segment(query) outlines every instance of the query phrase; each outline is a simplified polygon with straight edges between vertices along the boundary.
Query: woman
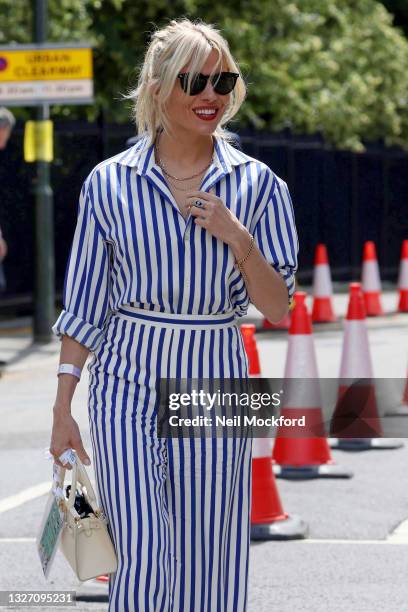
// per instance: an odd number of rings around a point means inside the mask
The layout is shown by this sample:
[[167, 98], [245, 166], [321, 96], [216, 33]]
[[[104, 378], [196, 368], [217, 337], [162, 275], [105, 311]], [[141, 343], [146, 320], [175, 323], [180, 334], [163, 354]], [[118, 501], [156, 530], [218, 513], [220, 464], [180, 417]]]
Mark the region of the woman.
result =
[[52, 330], [62, 338], [60, 364], [68, 364], [59, 377], [51, 447], [56, 462], [65, 448], [73, 447], [89, 465], [77, 425], [70, 414], [70, 404], [78, 376], [90, 350], [93, 354], [89, 367], [89, 417], [98, 490], [109, 522], [118, 558], [118, 570], [110, 579], [110, 611], [241, 611], [246, 610], [249, 542], [251, 437], [202, 439], [161, 439], [157, 431], [158, 389], [159, 379], [247, 378], [249, 368], [236, 318], [244, 315], [251, 300], [268, 319], [275, 322], [283, 318], [293, 293], [298, 247], [291, 202], [286, 184], [264, 164], [233, 148], [225, 139], [222, 126], [237, 112], [246, 94], [243, 79], [223, 37], [212, 26], [180, 19], [153, 34], [133, 97], [138, 131], [145, 135], [130, 149], [98, 165], [86, 180], [81, 193], [77, 225], [65, 278], [64, 309]]

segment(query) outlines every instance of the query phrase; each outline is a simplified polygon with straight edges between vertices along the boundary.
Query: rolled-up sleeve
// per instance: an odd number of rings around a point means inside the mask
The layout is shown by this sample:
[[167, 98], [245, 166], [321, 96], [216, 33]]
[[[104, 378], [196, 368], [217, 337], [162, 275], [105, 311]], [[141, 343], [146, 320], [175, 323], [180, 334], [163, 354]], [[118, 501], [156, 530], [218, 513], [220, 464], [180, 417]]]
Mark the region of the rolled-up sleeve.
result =
[[95, 350], [102, 340], [104, 333], [103, 327], [109, 312], [109, 288], [110, 284], [109, 255], [109, 248], [104, 239], [93, 209], [93, 189], [90, 175], [85, 182], [81, 191], [79, 202], [77, 222], [67, 266], [65, 275], [63, 295], [63, 309], [52, 329], [53, 333], [61, 339], [63, 335], [68, 335], [85, 346], [91, 351]]
[[261, 204], [264, 208], [256, 222], [253, 232], [255, 243], [265, 258], [283, 278], [288, 290], [288, 301], [291, 305], [295, 288], [295, 274], [297, 270], [298, 262], [297, 258], [299, 247], [292, 201], [286, 182], [276, 176], [269, 170], [265, 182], [270, 184], [261, 194]]

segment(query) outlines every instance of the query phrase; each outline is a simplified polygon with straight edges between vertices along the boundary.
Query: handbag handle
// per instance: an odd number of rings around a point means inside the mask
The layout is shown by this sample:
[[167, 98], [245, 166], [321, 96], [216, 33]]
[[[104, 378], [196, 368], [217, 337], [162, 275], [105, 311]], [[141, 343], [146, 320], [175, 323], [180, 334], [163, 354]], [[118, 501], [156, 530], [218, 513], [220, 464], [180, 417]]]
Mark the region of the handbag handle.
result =
[[[68, 499], [66, 501], [66, 506], [69, 510], [73, 508], [75, 502], [76, 488], [77, 482], [86, 487], [87, 500], [92, 508], [95, 512], [99, 511], [98, 505], [95, 493], [87, 473], [84, 466], [77, 455], [74, 450], [75, 460], [72, 467], [72, 478], [71, 487]], [[66, 468], [59, 468], [59, 476], [57, 480], [57, 484], [63, 491], [63, 487], [66, 473]]]

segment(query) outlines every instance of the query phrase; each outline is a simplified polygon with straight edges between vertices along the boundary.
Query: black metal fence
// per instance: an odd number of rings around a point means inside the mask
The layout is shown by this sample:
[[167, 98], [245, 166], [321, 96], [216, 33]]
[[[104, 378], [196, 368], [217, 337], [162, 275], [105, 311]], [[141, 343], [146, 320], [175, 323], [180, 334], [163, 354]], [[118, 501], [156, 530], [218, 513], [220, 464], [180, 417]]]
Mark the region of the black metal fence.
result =
[[[299, 266], [299, 280], [306, 283], [311, 280], [314, 250], [319, 241], [325, 242], [328, 248], [333, 279], [340, 281], [359, 279], [363, 243], [367, 240], [374, 240], [377, 246], [382, 279], [396, 281], [401, 241], [408, 236], [408, 153], [397, 149], [386, 149], [381, 143], [368, 145], [367, 151], [360, 154], [332, 149], [317, 136], [300, 137], [286, 132], [275, 134], [238, 130], [245, 152], [265, 162], [288, 183], [293, 200], [300, 243]], [[56, 275], [57, 292], [61, 294], [66, 264], [75, 224], [79, 191], [85, 177], [98, 162], [124, 149], [126, 141], [134, 132], [132, 126], [102, 125], [79, 122], [63, 122], [55, 125], [55, 158], [52, 170], [52, 185], [54, 192]], [[4, 263], [8, 282], [7, 292], [0, 297], [0, 306], [10, 303], [30, 303], [33, 287], [34, 236], [33, 217], [33, 167], [23, 161], [23, 126], [17, 126], [8, 148], [0, 153], [0, 224], [9, 246], [9, 253]]]
[[376, 243], [382, 278], [391, 281], [396, 281], [402, 239], [408, 238], [408, 153], [402, 150], [386, 148], [380, 143], [367, 143], [367, 150], [363, 153], [336, 150], [328, 146], [316, 136], [308, 137], [293, 136], [289, 133], [256, 135], [242, 133], [241, 137], [246, 153], [262, 160], [288, 182], [294, 206], [300, 242], [299, 278], [308, 282], [311, 278], [315, 245], [321, 241], [327, 244], [333, 279], [346, 281], [359, 279], [363, 244], [367, 240], [372, 240]]

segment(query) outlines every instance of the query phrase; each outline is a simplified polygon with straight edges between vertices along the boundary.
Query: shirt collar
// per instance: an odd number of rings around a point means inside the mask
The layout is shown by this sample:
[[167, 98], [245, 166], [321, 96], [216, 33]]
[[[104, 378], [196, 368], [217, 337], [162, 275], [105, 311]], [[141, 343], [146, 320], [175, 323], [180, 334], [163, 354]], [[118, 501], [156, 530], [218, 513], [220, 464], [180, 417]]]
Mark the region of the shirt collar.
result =
[[[143, 175], [150, 175], [156, 169], [155, 175], [159, 169], [155, 159], [154, 148], [154, 144], [150, 142], [149, 136], [145, 135], [139, 140], [129, 149], [117, 157], [116, 161], [120, 164], [136, 168], [137, 173]], [[213, 162], [210, 168], [214, 171], [218, 170], [225, 174], [231, 173], [234, 167], [247, 163], [251, 160], [248, 156], [231, 145], [224, 139], [218, 136], [213, 136], [214, 140], [214, 151]]]
[[[149, 136], [145, 135], [132, 147], [123, 153], [113, 158], [118, 163], [135, 169], [136, 173], [146, 178], [150, 184], [156, 188], [164, 198], [173, 205], [174, 199], [170, 191], [167, 183], [160, 167], [156, 162], [154, 152], [154, 145], [150, 140]], [[214, 187], [216, 183], [224, 177], [232, 172], [234, 167], [247, 163], [252, 159], [219, 137], [214, 137], [214, 153], [213, 160], [206, 173], [201, 184], [201, 190], [208, 192]]]

